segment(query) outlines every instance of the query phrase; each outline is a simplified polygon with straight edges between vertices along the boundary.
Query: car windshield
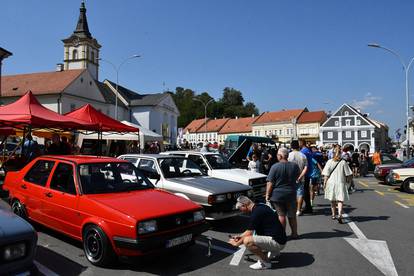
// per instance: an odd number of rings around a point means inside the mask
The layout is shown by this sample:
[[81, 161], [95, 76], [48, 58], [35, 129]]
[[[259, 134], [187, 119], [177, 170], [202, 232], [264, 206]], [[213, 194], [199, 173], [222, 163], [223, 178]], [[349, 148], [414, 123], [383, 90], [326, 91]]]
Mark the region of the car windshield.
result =
[[149, 189], [154, 187], [151, 183], [133, 164], [125, 162], [111, 162], [109, 163], [92, 163], [79, 165], [79, 173], [82, 190], [84, 194], [90, 194], [113, 193], [125, 192], [137, 190]]
[[407, 166], [408, 167], [413, 165], [414, 163], [414, 158], [407, 160], [403, 162], [403, 166]]
[[179, 178], [199, 176], [205, 175], [202, 170], [196, 163], [191, 160], [187, 158], [177, 158], [174, 157], [170, 158], [166, 158], [158, 159], [159, 164], [164, 178]]
[[231, 165], [225, 157], [220, 154], [206, 154], [205, 157], [210, 165], [213, 169], [230, 169], [231, 167]]

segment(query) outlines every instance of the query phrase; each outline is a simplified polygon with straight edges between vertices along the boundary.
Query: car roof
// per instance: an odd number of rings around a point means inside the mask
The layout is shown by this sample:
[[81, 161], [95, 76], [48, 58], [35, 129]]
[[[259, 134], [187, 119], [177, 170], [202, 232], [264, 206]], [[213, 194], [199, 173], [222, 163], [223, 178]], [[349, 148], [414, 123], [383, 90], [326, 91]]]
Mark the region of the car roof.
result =
[[90, 163], [94, 163], [115, 162], [123, 162], [125, 161], [112, 157], [101, 156], [81, 155], [43, 155], [38, 157], [38, 159], [42, 159], [43, 158], [59, 160], [64, 161], [74, 162], [78, 164]]
[[125, 154], [118, 157], [126, 157], [143, 158], [153, 158], [157, 159], [162, 158], [184, 158], [184, 157], [172, 155], [162, 154]]
[[193, 154], [210, 155], [216, 155], [220, 153], [216, 152], [208, 152], [192, 151], [170, 151], [162, 153], [165, 155], [166, 154]]

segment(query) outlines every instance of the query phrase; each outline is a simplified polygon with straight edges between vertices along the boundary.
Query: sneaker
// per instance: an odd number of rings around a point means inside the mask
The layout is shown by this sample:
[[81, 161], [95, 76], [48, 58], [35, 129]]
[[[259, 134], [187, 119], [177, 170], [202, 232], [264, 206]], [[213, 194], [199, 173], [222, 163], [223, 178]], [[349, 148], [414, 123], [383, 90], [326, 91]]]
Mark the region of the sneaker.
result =
[[276, 252], [270, 251], [267, 253], [267, 256], [269, 260], [273, 260], [279, 258], [280, 256], [280, 252]]
[[301, 211], [297, 211], [296, 214], [296, 216], [301, 216], [302, 214], [302, 212]]
[[272, 265], [270, 262], [266, 262], [259, 260], [257, 262], [249, 266], [251, 269], [258, 270], [270, 269]]

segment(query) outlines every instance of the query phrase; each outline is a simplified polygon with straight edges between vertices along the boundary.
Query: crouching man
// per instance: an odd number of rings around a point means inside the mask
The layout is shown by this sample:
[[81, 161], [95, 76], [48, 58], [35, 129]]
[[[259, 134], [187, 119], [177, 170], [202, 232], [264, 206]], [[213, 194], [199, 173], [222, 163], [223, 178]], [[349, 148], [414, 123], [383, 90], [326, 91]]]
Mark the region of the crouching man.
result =
[[259, 257], [258, 261], [252, 265], [250, 265], [250, 268], [255, 270], [271, 268], [271, 259], [278, 257], [280, 255], [280, 251], [284, 248], [287, 240], [285, 231], [278, 218], [277, 214], [268, 206], [264, 204], [255, 204], [247, 196], [240, 196], [237, 200], [236, 207], [244, 213], [251, 213], [249, 224], [246, 231], [240, 235], [230, 238], [229, 243], [235, 246], [245, 245], [247, 249]]

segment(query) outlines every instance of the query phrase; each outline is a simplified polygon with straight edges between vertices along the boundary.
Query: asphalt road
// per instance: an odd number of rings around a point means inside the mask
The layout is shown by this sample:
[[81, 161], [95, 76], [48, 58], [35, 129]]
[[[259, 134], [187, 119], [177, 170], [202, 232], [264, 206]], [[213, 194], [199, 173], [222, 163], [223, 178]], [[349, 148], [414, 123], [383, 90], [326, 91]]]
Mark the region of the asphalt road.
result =
[[[204, 234], [195, 245], [181, 252], [173, 252], [157, 257], [130, 260], [110, 269], [105, 269], [92, 266], [84, 256], [81, 244], [36, 224], [39, 236], [36, 264], [43, 275], [175, 275], [179, 274], [194, 275], [228, 275], [232, 274], [247, 275], [275, 275], [344, 275], [414, 275], [414, 266], [412, 262], [414, 258], [414, 196], [398, 191], [397, 187], [384, 186], [371, 177], [356, 179], [357, 192], [353, 193], [345, 209], [349, 217], [347, 223], [342, 225], [330, 219], [330, 204], [319, 195], [315, 201], [315, 214], [298, 217], [300, 239], [289, 241], [278, 261], [274, 263], [272, 270], [262, 271], [252, 271], [248, 266], [253, 263], [246, 250], [234, 248], [226, 243], [228, 235], [242, 232], [249, 218], [242, 216], [212, 224], [212, 229]], [[211, 256], [208, 256], [208, 238], [211, 238], [212, 245]], [[390, 255], [385, 254], [389, 251]]]

